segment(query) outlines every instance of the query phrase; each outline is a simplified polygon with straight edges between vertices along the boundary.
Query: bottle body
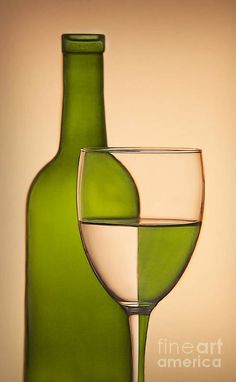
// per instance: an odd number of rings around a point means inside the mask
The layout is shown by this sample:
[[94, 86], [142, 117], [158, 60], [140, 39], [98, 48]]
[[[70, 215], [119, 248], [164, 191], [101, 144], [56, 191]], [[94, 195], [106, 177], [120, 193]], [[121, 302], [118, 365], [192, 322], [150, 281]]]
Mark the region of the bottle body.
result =
[[77, 168], [80, 148], [87, 146], [106, 146], [106, 136], [103, 97], [103, 64], [101, 38], [92, 47], [93, 39], [83, 34], [84, 45], [77, 34], [71, 40], [64, 36], [64, 88], [62, 126], [60, 148], [55, 158], [41, 170], [33, 182], [28, 196], [27, 211], [26, 324], [25, 347], [25, 382], [125, 382], [130, 380], [130, 344], [127, 319], [125, 314], [103, 289], [94, 275], [87, 261], [82, 245], [77, 222], [76, 195]]

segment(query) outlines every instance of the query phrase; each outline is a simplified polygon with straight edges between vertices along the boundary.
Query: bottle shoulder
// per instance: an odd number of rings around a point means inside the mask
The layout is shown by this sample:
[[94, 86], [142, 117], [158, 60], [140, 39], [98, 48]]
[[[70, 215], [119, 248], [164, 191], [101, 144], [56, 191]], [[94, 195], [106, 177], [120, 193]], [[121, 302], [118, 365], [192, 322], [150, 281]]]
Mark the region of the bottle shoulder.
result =
[[65, 160], [62, 156], [58, 154], [50, 160], [37, 174], [33, 180], [30, 186], [27, 197], [27, 204], [28, 206], [33, 203], [36, 199], [48, 199], [53, 201], [53, 197], [59, 196], [60, 194], [64, 193], [67, 188], [72, 184], [74, 185], [76, 181], [77, 171], [77, 165], [78, 161], [73, 159], [69, 160]]
[[43, 179], [53, 176], [53, 168], [55, 168], [55, 165], [57, 161], [57, 155], [56, 155], [40, 169], [33, 179], [30, 186], [29, 191], [29, 193], [31, 193]]

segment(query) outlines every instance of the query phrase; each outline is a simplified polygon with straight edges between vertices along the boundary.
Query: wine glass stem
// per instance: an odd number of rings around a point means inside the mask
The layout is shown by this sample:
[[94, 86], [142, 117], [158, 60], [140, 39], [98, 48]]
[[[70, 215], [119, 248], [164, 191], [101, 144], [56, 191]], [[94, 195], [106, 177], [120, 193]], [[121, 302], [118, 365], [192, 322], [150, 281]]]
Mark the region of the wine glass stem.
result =
[[132, 353], [132, 382], [144, 382], [144, 373], [145, 353], [145, 349], [147, 333], [149, 319], [150, 315], [132, 314], [129, 317], [129, 322], [131, 339]]

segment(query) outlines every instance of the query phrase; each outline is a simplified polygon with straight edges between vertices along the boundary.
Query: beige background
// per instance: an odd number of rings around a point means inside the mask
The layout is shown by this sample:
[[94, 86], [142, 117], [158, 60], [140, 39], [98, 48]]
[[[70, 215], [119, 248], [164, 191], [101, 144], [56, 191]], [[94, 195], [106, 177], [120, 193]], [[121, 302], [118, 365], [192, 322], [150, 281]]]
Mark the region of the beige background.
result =
[[[206, 198], [205, 219], [200, 240], [190, 266], [175, 290], [156, 308], [151, 321], [147, 350], [147, 382], [166, 381], [234, 381], [236, 377], [236, 368], [234, 356], [236, 350], [235, 339], [235, 227], [234, 223], [236, 150], [235, 123], [236, 6], [236, 1], [218, 0], [156, 0], [138, 1], [81, 0], [73, 1], [51, 0], [43, 1], [1, 0], [1, 9], [1, 111], [1, 224], [0, 287], [0, 381], [5, 382], [21, 382], [23, 337], [24, 267], [24, 220], [26, 192], [32, 179], [37, 172], [56, 152], [59, 139], [62, 87], [61, 75], [62, 63], [60, 49], [60, 34], [67, 32], [98, 32], [107, 34], [107, 50], [105, 56], [105, 87], [107, 126], [110, 145], [197, 146], [203, 148], [206, 176]], [[195, 343], [223, 339], [222, 369], [202, 368], [163, 369], [158, 366], [158, 338]]]

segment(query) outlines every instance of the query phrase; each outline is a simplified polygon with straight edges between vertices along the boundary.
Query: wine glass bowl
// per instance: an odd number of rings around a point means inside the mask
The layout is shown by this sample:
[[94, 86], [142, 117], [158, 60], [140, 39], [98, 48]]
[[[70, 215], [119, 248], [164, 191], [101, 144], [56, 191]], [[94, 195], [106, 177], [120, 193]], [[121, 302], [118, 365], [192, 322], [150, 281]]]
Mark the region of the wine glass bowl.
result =
[[[133, 356], [133, 381], [144, 381], [144, 358], [145, 341], [140, 345], [135, 327], [137, 323], [146, 333], [149, 314], [157, 303], [170, 292], [182, 275], [193, 253], [200, 231], [203, 211], [204, 197], [204, 177], [201, 150], [188, 148], [89, 148], [81, 150], [78, 178], [78, 211], [79, 225], [83, 243], [88, 260], [96, 275], [109, 294], [124, 308], [130, 319]], [[143, 316], [147, 317], [146, 324], [142, 325]]]

